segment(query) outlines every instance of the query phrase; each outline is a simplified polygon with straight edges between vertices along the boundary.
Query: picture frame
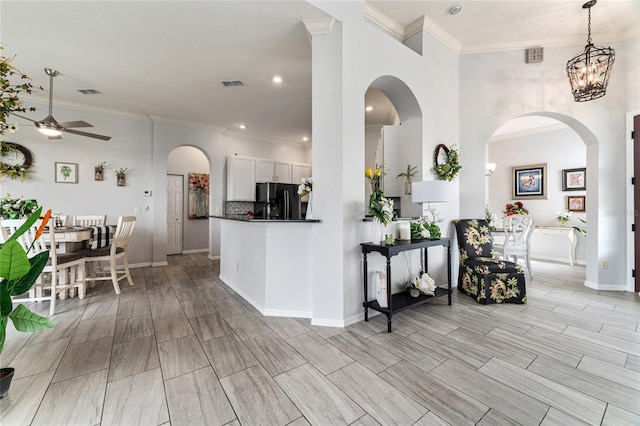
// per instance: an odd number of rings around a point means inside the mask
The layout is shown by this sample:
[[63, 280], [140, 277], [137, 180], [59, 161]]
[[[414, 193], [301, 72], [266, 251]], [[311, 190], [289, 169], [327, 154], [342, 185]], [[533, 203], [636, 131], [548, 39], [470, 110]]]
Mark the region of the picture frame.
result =
[[586, 190], [586, 168], [576, 168], [572, 169], [562, 169], [562, 191], [581, 191]]
[[566, 210], [572, 212], [586, 212], [586, 196], [582, 195], [580, 196], [566, 196]]
[[78, 184], [78, 163], [59, 162], [55, 162], [55, 183], [67, 183]]
[[512, 199], [548, 199], [547, 184], [547, 163], [525, 166], [518, 166], [512, 167]]

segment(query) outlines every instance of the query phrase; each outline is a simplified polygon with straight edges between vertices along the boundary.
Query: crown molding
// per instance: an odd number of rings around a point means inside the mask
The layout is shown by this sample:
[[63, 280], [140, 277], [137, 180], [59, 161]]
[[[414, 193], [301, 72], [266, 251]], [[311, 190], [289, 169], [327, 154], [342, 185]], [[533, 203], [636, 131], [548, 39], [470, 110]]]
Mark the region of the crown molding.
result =
[[454, 52], [459, 54], [462, 50], [462, 44], [425, 15], [424, 15], [405, 28], [404, 41], [421, 31], [427, 32]]
[[564, 124], [560, 123], [546, 126], [531, 128], [497, 135], [493, 136], [489, 139], [489, 142], [497, 141], [516, 138], [537, 134], [566, 129], [569, 127]]
[[328, 34], [331, 30], [335, 22], [335, 17], [321, 17], [319, 18], [315, 18], [305, 19], [302, 21], [306, 28], [307, 32], [310, 37], [317, 35], [321, 35]]
[[297, 148], [303, 148], [310, 147], [312, 143], [311, 141], [293, 141], [285, 139], [266, 137], [264, 136], [247, 133], [244, 131], [230, 130], [226, 130], [224, 133], [225, 136], [230, 136], [235, 137], [239, 139], [262, 142], [274, 144], [279, 145], [286, 145]]
[[391, 19], [367, 2], [364, 2], [364, 14], [366, 19], [399, 41], [403, 41], [405, 38], [405, 28]]

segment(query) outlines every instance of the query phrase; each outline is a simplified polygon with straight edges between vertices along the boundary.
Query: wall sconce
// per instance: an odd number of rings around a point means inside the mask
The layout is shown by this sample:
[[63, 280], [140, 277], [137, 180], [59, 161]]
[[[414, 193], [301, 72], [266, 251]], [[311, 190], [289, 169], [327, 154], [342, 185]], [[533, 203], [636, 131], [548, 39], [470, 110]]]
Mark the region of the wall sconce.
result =
[[486, 163], [485, 166], [485, 176], [491, 176], [495, 171], [497, 167], [497, 164], [495, 163]]

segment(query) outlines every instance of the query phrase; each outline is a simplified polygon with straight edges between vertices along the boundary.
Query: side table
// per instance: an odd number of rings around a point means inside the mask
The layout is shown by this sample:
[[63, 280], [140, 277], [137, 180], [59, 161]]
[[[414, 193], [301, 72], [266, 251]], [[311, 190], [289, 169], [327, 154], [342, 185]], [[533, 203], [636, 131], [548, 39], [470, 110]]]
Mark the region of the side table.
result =
[[[395, 245], [376, 244], [368, 242], [361, 244], [363, 256], [363, 268], [364, 300], [363, 304], [365, 317], [365, 321], [368, 321], [368, 308], [383, 313], [387, 316], [388, 333], [392, 331], [392, 316], [393, 314], [417, 305], [424, 303], [431, 299], [447, 295], [448, 297], [448, 304], [451, 305], [452, 290], [451, 283], [451, 238], [442, 238], [435, 240], [422, 240], [418, 241], [400, 240], [396, 240]], [[435, 246], [443, 246], [447, 248], [447, 287], [437, 287], [434, 294], [430, 296], [422, 294], [415, 298], [405, 291], [391, 295], [391, 257], [392, 257], [404, 251], [420, 249], [423, 251], [424, 264], [425, 272], [428, 272], [428, 257], [427, 248]], [[373, 252], [377, 252], [386, 258], [387, 294], [388, 307], [384, 308], [380, 306], [377, 300], [367, 301], [368, 289], [368, 272], [367, 255]]]

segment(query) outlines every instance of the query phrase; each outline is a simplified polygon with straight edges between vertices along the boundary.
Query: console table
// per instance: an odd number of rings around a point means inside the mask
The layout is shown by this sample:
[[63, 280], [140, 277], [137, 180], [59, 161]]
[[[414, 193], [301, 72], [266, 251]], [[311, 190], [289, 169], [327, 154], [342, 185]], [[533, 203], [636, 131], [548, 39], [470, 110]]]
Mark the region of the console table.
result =
[[568, 238], [569, 246], [568, 248], [569, 260], [570, 265], [574, 265], [576, 262], [575, 255], [575, 251], [577, 243], [577, 240], [574, 228], [570, 227], [552, 227], [540, 226], [534, 228], [534, 235], [554, 235], [565, 236]]
[[[364, 309], [365, 321], [368, 321], [368, 308], [383, 313], [387, 316], [387, 324], [388, 332], [392, 332], [392, 315], [396, 313], [409, 308], [426, 302], [431, 299], [447, 295], [448, 297], [448, 304], [451, 305], [452, 290], [451, 283], [451, 238], [444, 238], [436, 240], [422, 240], [418, 241], [396, 240], [395, 245], [376, 244], [368, 242], [366, 243], [361, 243], [363, 258]], [[404, 251], [420, 249], [423, 250], [424, 266], [426, 272], [428, 272], [428, 257], [427, 248], [435, 246], [443, 246], [447, 248], [447, 288], [437, 287], [433, 295], [430, 296], [422, 294], [414, 298], [406, 291], [391, 295], [391, 257], [392, 257]], [[387, 293], [387, 301], [388, 307], [384, 308], [380, 306], [377, 300], [368, 301], [368, 275], [367, 254], [372, 252], [376, 252], [387, 258], [386, 259]]]

